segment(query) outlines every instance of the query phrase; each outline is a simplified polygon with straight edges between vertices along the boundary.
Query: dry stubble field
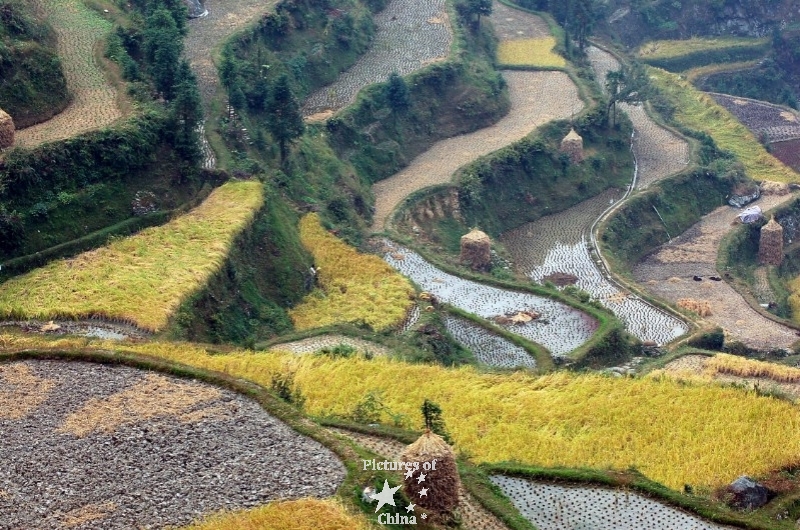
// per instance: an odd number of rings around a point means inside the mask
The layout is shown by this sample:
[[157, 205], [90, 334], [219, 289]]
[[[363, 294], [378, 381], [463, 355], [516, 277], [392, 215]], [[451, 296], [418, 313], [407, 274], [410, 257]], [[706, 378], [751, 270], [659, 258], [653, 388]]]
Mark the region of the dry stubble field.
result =
[[60, 140], [107, 126], [123, 116], [117, 102], [118, 94], [114, 87], [108, 82], [105, 72], [97, 60], [96, 53], [102, 39], [111, 31], [112, 25], [93, 10], [89, 9], [81, 0], [37, 0], [39, 8], [43, 10], [56, 33], [58, 41], [57, 48], [72, 99], [71, 103], [64, 111], [45, 122], [17, 131], [16, 145], [30, 148], [43, 143]]
[[552, 120], [567, 118], [582, 109], [584, 104], [579, 98], [577, 88], [564, 72], [540, 72], [504, 71], [503, 75], [507, 82], [511, 101], [511, 108], [506, 116], [494, 125], [474, 132], [440, 141], [413, 160], [409, 166], [389, 178], [375, 184], [372, 189], [376, 198], [373, 231], [381, 230], [392, 211], [410, 194], [425, 187], [447, 183], [458, 168], [476, 159], [521, 139], [539, 126]]

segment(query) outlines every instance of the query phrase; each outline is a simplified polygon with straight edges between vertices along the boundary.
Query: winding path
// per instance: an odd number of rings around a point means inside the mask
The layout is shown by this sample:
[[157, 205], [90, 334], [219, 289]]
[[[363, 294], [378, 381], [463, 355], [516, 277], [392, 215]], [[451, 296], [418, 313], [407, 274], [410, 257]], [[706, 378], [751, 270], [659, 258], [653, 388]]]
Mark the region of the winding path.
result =
[[[598, 266], [597, 256], [591, 252], [590, 232], [596, 220], [623, 196], [621, 190], [610, 190], [559, 213], [541, 218], [504, 234], [501, 239], [512, 256], [516, 268], [539, 283], [553, 273], [566, 273], [578, 277], [577, 286], [586, 291], [621, 319], [631, 333], [641, 340], [664, 344], [688, 332], [688, 328], [682, 321], [621, 289], [607, 279]], [[686, 142], [654, 123], [641, 106], [624, 104], [619, 108], [631, 118], [634, 128], [633, 150], [637, 161], [636, 188], [643, 188], [684, 168], [688, 162], [689, 150]], [[591, 46], [588, 53], [597, 80], [604, 80], [607, 72], [617, 69], [619, 65], [614, 56]]]
[[37, 7], [44, 11], [57, 36], [57, 48], [72, 101], [66, 109], [49, 120], [17, 131], [14, 145], [31, 148], [40, 144], [64, 139], [108, 126], [123, 116], [118, 104], [119, 95], [114, 87], [109, 83], [103, 68], [98, 62], [97, 57], [101, 40], [111, 31], [112, 25], [95, 11], [87, 7], [82, 0], [37, 0]]

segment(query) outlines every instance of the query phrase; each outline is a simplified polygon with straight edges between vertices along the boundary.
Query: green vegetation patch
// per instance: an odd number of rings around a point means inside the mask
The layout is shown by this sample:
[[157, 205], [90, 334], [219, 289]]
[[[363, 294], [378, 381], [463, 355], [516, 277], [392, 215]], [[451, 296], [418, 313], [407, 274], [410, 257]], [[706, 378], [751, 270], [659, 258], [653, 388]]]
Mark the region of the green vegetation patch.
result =
[[752, 60], [762, 56], [769, 50], [770, 42], [767, 38], [757, 39], [738, 37], [721, 37], [719, 38], [695, 38], [684, 40], [661, 40], [648, 42], [640, 46], [636, 52], [637, 58], [649, 65], [676, 72], [711, 64], [736, 62]]

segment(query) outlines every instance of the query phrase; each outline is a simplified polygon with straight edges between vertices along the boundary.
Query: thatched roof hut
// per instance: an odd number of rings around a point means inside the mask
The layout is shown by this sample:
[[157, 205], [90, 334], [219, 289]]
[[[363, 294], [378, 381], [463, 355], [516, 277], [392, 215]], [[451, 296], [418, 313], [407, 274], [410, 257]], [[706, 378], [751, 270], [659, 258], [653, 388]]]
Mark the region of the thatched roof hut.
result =
[[15, 134], [15, 126], [12, 117], [0, 108], [0, 149], [4, 149], [13, 146]]
[[760, 264], [779, 266], [783, 258], [783, 227], [772, 217], [770, 221], [761, 228], [760, 234], [758, 258]]
[[403, 488], [408, 497], [428, 514], [430, 520], [437, 522], [445, 522], [450, 519], [453, 511], [458, 505], [458, 496], [461, 485], [454, 454], [451, 448], [440, 436], [428, 430], [406, 449], [401, 457], [403, 462], [419, 462], [419, 469], [404, 480]]
[[469, 232], [460, 238], [461, 248], [460, 259], [462, 263], [470, 265], [473, 270], [487, 271], [491, 269], [491, 240], [487, 234], [477, 229], [473, 229]]
[[569, 132], [562, 140], [560, 146], [560, 152], [567, 154], [573, 163], [579, 163], [584, 160], [583, 145], [583, 139], [572, 127]]

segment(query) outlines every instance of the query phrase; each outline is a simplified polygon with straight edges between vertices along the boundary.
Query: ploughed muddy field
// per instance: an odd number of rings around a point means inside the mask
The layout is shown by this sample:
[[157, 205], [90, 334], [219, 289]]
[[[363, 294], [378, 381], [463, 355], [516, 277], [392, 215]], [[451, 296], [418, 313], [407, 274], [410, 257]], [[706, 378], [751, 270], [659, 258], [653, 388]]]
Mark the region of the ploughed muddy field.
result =
[[201, 383], [125, 367], [58, 361], [26, 361], [0, 365], [0, 430], [3, 434], [0, 455], [6, 464], [0, 470], [0, 528], [41, 528], [120, 529], [161, 527], [188, 523], [202, 515], [220, 510], [256, 506], [277, 498], [329, 497], [346, 476], [344, 466], [328, 448], [299, 434], [266, 413], [257, 403], [234, 393]]

